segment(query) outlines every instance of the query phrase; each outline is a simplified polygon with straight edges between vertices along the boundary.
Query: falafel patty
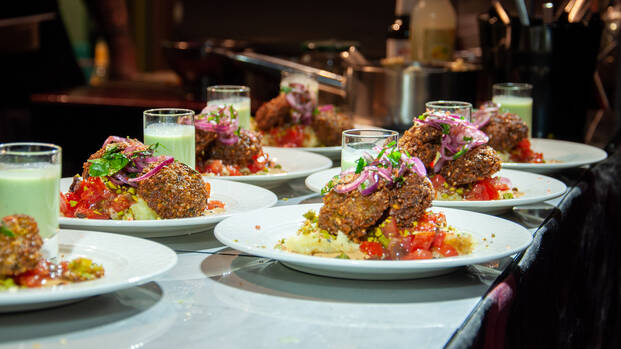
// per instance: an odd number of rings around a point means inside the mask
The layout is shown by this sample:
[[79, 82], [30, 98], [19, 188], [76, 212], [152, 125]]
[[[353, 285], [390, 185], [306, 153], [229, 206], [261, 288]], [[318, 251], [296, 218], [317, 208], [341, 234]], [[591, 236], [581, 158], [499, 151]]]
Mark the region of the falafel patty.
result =
[[43, 244], [35, 219], [27, 215], [18, 214], [4, 217], [0, 222], [0, 225], [6, 228], [12, 232], [14, 236], [8, 236], [4, 234], [0, 234], [0, 277], [7, 276], [14, 276], [23, 273], [36, 267], [41, 258], [40, 250]]
[[441, 168], [440, 173], [451, 186], [456, 186], [476, 182], [490, 177], [501, 169], [501, 159], [491, 147], [486, 145], [482, 145], [469, 150], [461, 156], [454, 160], [449, 161]]
[[[209, 196], [201, 175], [197, 172], [186, 165], [177, 161], [165, 166], [150, 178], [138, 182], [137, 195], [143, 199], [151, 209], [155, 211], [161, 218], [166, 219], [175, 218], [194, 217], [202, 215], [206, 209]], [[147, 172], [158, 164], [154, 163], [144, 169], [143, 174]]]

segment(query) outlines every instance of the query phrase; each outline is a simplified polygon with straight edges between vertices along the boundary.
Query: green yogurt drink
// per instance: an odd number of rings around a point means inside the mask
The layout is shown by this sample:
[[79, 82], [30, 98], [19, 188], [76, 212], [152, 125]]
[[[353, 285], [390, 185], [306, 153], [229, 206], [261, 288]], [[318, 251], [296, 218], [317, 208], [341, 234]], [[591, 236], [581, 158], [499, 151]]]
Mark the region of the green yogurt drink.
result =
[[194, 169], [195, 167], [195, 129], [193, 125], [189, 125], [168, 123], [156, 123], [147, 126], [144, 130], [144, 143], [148, 145], [159, 143], [160, 145], [154, 155], [166, 155], [173, 156], [176, 160], [185, 164]]
[[239, 97], [235, 98], [231, 98], [212, 100], [208, 101], [208, 105], [225, 106], [232, 106], [238, 113], [238, 121], [240, 127], [246, 129], [250, 129], [250, 118], [251, 114], [250, 99], [249, 97]]
[[505, 95], [495, 95], [492, 101], [500, 106], [500, 110], [503, 112], [507, 112], [516, 114], [526, 123], [529, 128], [529, 137], [532, 129], [532, 111], [533, 101], [532, 97], [528, 97]]
[[7, 164], [0, 164], [0, 217], [16, 214], [26, 214], [32, 216], [37, 222], [40, 234], [43, 239], [51, 238], [57, 233], [58, 227], [61, 166], [57, 164], [41, 163], [30, 163], [17, 165]]

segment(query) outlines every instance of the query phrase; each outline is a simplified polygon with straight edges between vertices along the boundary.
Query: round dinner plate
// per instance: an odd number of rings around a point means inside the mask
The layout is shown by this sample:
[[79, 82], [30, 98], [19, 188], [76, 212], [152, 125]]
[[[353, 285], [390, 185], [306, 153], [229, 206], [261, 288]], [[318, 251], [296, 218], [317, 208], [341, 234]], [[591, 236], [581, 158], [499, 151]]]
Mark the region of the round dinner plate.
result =
[[174, 267], [177, 261], [177, 255], [169, 248], [158, 243], [143, 239], [120, 235], [78, 230], [60, 230], [58, 234], [60, 260], [69, 260], [80, 257], [88, 258], [104, 267], [105, 275], [101, 279], [47, 288], [25, 289], [0, 292], [0, 313], [38, 309], [46, 308], [80, 300], [84, 298], [116, 291], [146, 283]]
[[215, 229], [215, 237], [225, 245], [246, 253], [277, 260], [294, 269], [318, 275], [356, 279], [372, 279], [379, 280], [420, 278], [448, 273], [458, 267], [495, 260], [514, 254], [526, 248], [532, 241], [532, 234], [520, 225], [500, 218], [467, 211], [445, 208], [431, 208], [435, 212], [443, 212], [446, 216], [448, 224], [459, 231], [471, 234], [474, 244], [473, 252], [468, 255], [438, 259], [389, 261], [371, 260], [354, 260], [318, 257], [287, 252], [274, 248], [280, 240], [294, 235], [305, 219], [301, 216], [311, 209], [318, 212], [323, 204], [308, 204], [276, 207], [252, 212], [229, 218], [218, 224]]
[[336, 160], [340, 161], [341, 157], [341, 153], [342, 147], [340, 146], [327, 146], [325, 147], [314, 147], [294, 148], [301, 150], [325, 156], [331, 159], [332, 160]]
[[[564, 194], [567, 188], [564, 183], [556, 179], [542, 175], [527, 172], [504, 169], [493, 175], [498, 176], [505, 177], [511, 180], [513, 186], [523, 193], [523, 196], [513, 199], [494, 200], [482, 201], [454, 201], [434, 200], [432, 206], [456, 208], [485, 213], [495, 214], [509, 210], [515, 206], [526, 205], [541, 202], [555, 198]], [[305, 182], [308, 188], [315, 192], [320, 193], [323, 186], [332, 178], [340, 173], [340, 168], [334, 168], [316, 173], [308, 177]]]
[[[248, 184], [212, 179], [207, 179], [211, 186], [210, 199], [218, 200], [225, 203], [225, 213], [189, 218], [150, 220], [136, 220], [132, 221], [116, 220], [105, 220], [59, 217], [60, 228], [92, 230], [125, 234], [140, 237], [163, 237], [183, 235], [189, 234], [210, 229], [218, 222], [232, 215], [249, 211], [273, 206], [277, 201], [277, 196], [269, 190]], [[60, 188], [63, 193], [68, 191], [73, 178], [62, 178]]]
[[315, 172], [332, 167], [332, 161], [325, 156], [304, 151], [297, 149], [309, 149], [307, 148], [289, 148], [263, 147], [264, 151], [269, 155], [270, 159], [283, 167], [284, 173], [252, 175], [242, 176], [203, 176], [208, 179], [214, 178], [246, 183], [260, 186], [268, 188], [272, 188], [291, 180], [299, 178], [303, 178]]
[[578, 167], [596, 163], [606, 159], [607, 153], [602, 149], [592, 146], [580, 143], [559, 140], [534, 138], [530, 140], [532, 149], [536, 152], [543, 153], [544, 160], [553, 160], [559, 162], [537, 164], [504, 162], [501, 166], [506, 169], [512, 169], [538, 173], [552, 173], [564, 169]]

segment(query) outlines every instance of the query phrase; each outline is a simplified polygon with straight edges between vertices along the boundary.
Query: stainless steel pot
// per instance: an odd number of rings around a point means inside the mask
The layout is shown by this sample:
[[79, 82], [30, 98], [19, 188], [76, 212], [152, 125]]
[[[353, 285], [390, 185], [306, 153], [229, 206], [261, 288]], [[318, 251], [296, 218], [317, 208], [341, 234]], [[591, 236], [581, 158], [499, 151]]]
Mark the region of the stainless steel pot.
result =
[[343, 96], [346, 101], [346, 109], [357, 122], [398, 130], [405, 130], [411, 126], [412, 118], [424, 112], [424, 106], [427, 101], [445, 99], [466, 101], [474, 104], [476, 100], [477, 74], [480, 70], [477, 66], [466, 64], [457, 65], [449, 64], [421, 65], [417, 63], [403, 66], [385, 67], [378, 65], [350, 65], [343, 76], [283, 59], [252, 52], [239, 53], [224, 49], [216, 49], [215, 52], [236, 61], [253, 66], [281, 71], [299, 72], [309, 75], [319, 82], [321, 91]]

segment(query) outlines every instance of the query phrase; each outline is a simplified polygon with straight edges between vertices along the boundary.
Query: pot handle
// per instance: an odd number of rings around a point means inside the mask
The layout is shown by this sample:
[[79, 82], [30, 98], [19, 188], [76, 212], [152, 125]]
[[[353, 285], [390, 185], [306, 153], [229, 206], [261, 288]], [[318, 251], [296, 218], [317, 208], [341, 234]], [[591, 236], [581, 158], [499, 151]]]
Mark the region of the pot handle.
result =
[[282, 71], [296, 72], [306, 74], [316, 79], [319, 83], [331, 86], [343, 90], [345, 89], [345, 77], [328, 71], [304, 65], [287, 60], [249, 51], [239, 53], [220, 48], [214, 48], [213, 52], [227, 57], [232, 60], [275, 70]]

